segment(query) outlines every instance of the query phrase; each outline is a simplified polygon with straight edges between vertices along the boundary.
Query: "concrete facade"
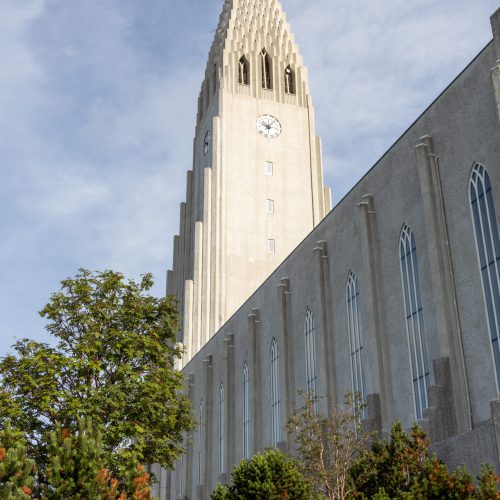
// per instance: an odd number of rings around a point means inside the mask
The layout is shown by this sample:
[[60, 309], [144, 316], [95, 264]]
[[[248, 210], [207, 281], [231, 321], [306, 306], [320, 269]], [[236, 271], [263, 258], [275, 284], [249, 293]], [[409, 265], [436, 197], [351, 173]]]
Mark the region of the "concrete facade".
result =
[[[186, 199], [180, 210], [180, 234], [174, 238], [174, 255], [173, 270], [168, 273], [167, 293], [178, 296], [180, 304], [181, 330], [179, 339], [186, 347], [186, 364], [212, 336], [331, 209], [330, 191], [324, 188], [320, 138], [315, 135], [314, 114], [308, 87], [307, 72], [281, 7], [278, 1], [226, 0], [208, 59], [205, 78], [201, 88], [194, 145], [193, 170], [188, 172]], [[266, 137], [257, 130], [257, 119], [268, 114], [280, 122], [281, 132], [278, 137]], [[269, 80], [263, 85], [262, 51], [268, 54]], [[293, 86], [286, 86], [285, 74], [288, 67], [293, 81]], [[241, 73], [240, 62], [243, 57], [246, 63], [245, 76]]]
[[[491, 462], [499, 470], [500, 426], [499, 375], [495, 362], [497, 328], [489, 318], [500, 318], [500, 293], [496, 293], [490, 309], [478, 254], [480, 234], [475, 230], [471, 197], [471, 173], [486, 168], [491, 182], [491, 199], [497, 210], [486, 222], [491, 233], [500, 222], [500, 9], [492, 17], [494, 39], [347, 195], [209, 339], [184, 367], [195, 416], [201, 407], [199, 426], [188, 442], [186, 455], [174, 473], [162, 472], [158, 493], [163, 498], [208, 499], [218, 481], [227, 481], [229, 470], [245, 456], [275, 446], [288, 450], [292, 446], [283, 430], [278, 439], [271, 423], [279, 415], [279, 426], [282, 430], [298, 398], [297, 390], [306, 390], [309, 376], [306, 363], [305, 320], [309, 310], [314, 317], [316, 394], [322, 397], [319, 409], [324, 412], [357, 384], [355, 368], [360, 364], [369, 416], [384, 434], [398, 418], [408, 429], [416, 420], [427, 429], [436, 452], [452, 466], [465, 462], [473, 473], [479, 472], [480, 462]], [[418, 303], [413, 314], [409, 314], [404, 263], [411, 258], [413, 263], [414, 287]], [[495, 259], [488, 263], [489, 281], [499, 284], [500, 244]], [[411, 250], [402, 258], [401, 244], [404, 233], [413, 235]], [[360, 344], [354, 347], [351, 340], [354, 317]], [[244, 366], [248, 366], [248, 400], [245, 400]], [[279, 351], [277, 376], [273, 371], [272, 355]], [[273, 379], [279, 387], [279, 414], [275, 411], [276, 396]], [[356, 284], [355, 294], [347, 294], [348, 281]], [[425, 399], [415, 390], [423, 380]], [[419, 360], [424, 359], [422, 377], [419, 381]], [[416, 354], [416, 338], [425, 349]], [[224, 4], [247, 5], [258, 3], [241, 1]], [[249, 128], [243, 132], [252, 136], [255, 132]], [[227, 66], [235, 68], [236, 57]]]

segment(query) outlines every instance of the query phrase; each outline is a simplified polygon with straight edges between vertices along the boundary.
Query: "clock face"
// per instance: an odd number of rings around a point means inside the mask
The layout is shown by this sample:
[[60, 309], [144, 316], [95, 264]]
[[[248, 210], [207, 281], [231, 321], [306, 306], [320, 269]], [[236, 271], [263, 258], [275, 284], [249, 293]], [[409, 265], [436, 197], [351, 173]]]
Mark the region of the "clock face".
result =
[[203, 152], [205, 156], [207, 155], [209, 150], [210, 144], [210, 131], [207, 131], [204, 138], [203, 145]]
[[262, 115], [257, 121], [256, 125], [259, 132], [263, 135], [268, 138], [274, 138], [278, 137], [281, 133], [282, 129], [281, 125], [277, 119], [270, 115]]

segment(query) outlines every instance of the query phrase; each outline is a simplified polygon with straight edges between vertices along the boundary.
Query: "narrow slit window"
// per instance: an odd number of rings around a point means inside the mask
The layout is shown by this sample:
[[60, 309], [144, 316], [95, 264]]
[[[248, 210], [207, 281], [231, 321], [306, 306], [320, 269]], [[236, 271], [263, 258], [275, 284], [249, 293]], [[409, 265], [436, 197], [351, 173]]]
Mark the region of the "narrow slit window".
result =
[[291, 65], [288, 65], [285, 70], [285, 92], [288, 94], [295, 95], [296, 93], [295, 73], [290, 66]]
[[203, 467], [203, 456], [204, 436], [203, 431], [204, 425], [203, 418], [204, 414], [204, 410], [203, 401], [200, 401], [199, 407], [198, 422], [198, 485], [202, 485]]
[[248, 60], [244, 56], [240, 58], [238, 65], [238, 83], [244, 85], [250, 85], [250, 69]]
[[266, 210], [268, 214], [274, 214], [274, 200], [270, 199], [267, 199], [266, 202]]
[[246, 362], [243, 369], [243, 458], [248, 460], [250, 457], [250, 419], [249, 396], [249, 370]]
[[184, 484], [183, 486], [184, 459], [184, 455], [183, 455], [178, 463], [178, 469], [176, 469], [176, 471], [178, 470], [179, 471], [178, 478], [178, 493], [181, 498], [183, 495], [183, 490]]
[[209, 106], [210, 98], [210, 82], [208, 77], [207, 77], [205, 85], [205, 90], [203, 94], [204, 96], [204, 106], [205, 110], [207, 110]]
[[204, 100], [203, 91], [202, 91], [199, 96], [198, 101], [198, 122], [200, 122], [202, 118], [203, 114], [203, 102]]
[[413, 232], [408, 226], [404, 225], [400, 240], [400, 258], [403, 293], [405, 305], [407, 335], [408, 339], [416, 418], [420, 420], [423, 416], [423, 411], [428, 405], [427, 391], [429, 384], [429, 369], [421, 290], [415, 238]]
[[273, 176], [274, 170], [274, 165], [272, 162], [268, 161], [266, 163], [266, 175], [271, 176]]
[[279, 374], [279, 358], [278, 345], [276, 339], [273, 338], [271, 348], [271, 385], [272, 407], [272, 433], [273, 447], [277, 448], [279, 444], [281, 437], [280, 408], [280, 397]]
[[222, 473], [224, 472], [225, 450], [224, 451], [225, 421], [225, 415], [224, 392], [224, 386], [221, 382], [219, 389], [219, 416], [218, 427], [219, 461], [219, 472]]
[[477, 163], [472, 170], [470, 181], [470, 201], [480, 273], [483, 286], [484, 298], [492, 351], [493, 361], [496, 373], [497, 387], [500, 386], [500, 349], [499, 345], [500, 327], [500, 240], [495, 207], [493, 196], [491, 180], [487, 170], [483, 165]]
[[272, 68], [271, 59], [269, 55], [265, 49], [263, 49], [260, 54], [261, 64], [261, 70], [262, 88], [266, 90], [272, 90]]

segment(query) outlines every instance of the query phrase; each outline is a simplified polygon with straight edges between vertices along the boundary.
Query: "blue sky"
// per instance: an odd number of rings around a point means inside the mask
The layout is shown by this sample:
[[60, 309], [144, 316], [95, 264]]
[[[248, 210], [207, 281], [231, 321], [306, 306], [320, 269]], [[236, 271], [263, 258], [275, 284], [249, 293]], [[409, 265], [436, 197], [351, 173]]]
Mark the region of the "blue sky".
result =
[[[64, 277], [73, 276], [79, 267], [118, 270], [134, 278], [145, 272], [153, 272], [158, 282], [153, 293], [164, 294], [165, 270], [171, 266], [172, 236], [178, 229], [178, 204], [184, 198], [185, 172], [191, 165], [197, 96], [222, 0], [0, 0], [0, 198], [1, 262], [0, 297], [0, 357], [18, 337], [48, 340], [38, 313]], [[309, 70], [311, 92], [316, 111], [317, 129], [323, 140], [326, 183], [332, 187], [335, 202], [340, 199], [491, 38], [489, 17], [498, 6], [498, 0], [351, 0], [281, 0]]]

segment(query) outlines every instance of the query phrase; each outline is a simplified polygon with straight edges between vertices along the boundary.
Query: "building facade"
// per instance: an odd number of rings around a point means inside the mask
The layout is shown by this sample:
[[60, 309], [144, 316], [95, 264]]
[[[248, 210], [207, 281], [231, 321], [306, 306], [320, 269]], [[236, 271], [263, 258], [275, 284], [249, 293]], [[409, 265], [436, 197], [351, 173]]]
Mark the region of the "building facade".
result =
[[[483, 461], [499, 465], [500, 437], [500, 240], [498, 228], [500, 221], [500, 9], [491, 17], [494, 39], [423, 114], [335, 208], [317, 225], [328, 205], [320, 180], [320, 149], [309, 120], [310, 151], [316, 151], [316, 159], [307, 163], [308, 179], [317, 179], [305, 194], [308, 204], [317, 199], [300, 230], [309, 225], [311, 232], [246, 300], [241, 296], [232, 302], [244, 269], [218, 295], [232, 304], [213, 326], [217, 332], [192, 348], [186, 367], [187, 390], [199, 423], [175, 472], [155, 471], [160, 480], [157, 493], [162, 498], [208, 499], [218, 482], [228, 481], [231, 468], [242, 459], [270, 447], [290, 449], [289, 437], [283, 430], [302, 389], [320, 395], [320, 411], [325, 412], [348, 391], [359, 390], [368, 403], [367, 415], [384, 434], [398, 418], [407, 429], [416, 421], [427, 429], [436, 452], [453, 467], [464, 462], [475, 473]], [[272, 99], [265, 98], [265, 62], [258, 66], [262, 46], [273, 47], [271, 62], [281, 70], [272, 76], [285, 87], [286, 59], [280, 59], [273, 22], [282, 12], [276, 0], [236, 0], [226, 2], [222, 19], [230, 19], [227, 34], [245, 31], [241, 20], [271, 31], [251, 45], [216, 42], [235, 49], [219, 70], [225, 86], [235, 92], [235, 101], [241, 97], [238, 80], [242, 55], [258, 70], [252, 77], [239, 111], [245, 118], [252, 108], [253, 123], [235, 132], [231, 140], [257, 148], [255, 120], [266, 113], [285, 123], [287, 93], [275, 91]], [[269, 158], [258, 156], [252, 180], [250, 166], [245, 176], [249, 196], [243, 204], [261, 206], [258, 174]], [[287, 140], [283, 134], [266, 140], [279, 154], [285, 168]], [[236, 230], [237, 221], [225, 226], [226, 238], [245, 238]], [[223, 128], [224, 117], [214, 114], [207, 123]], [[271, 234], [264, 232], [251, 243], [257, 246]], [[218, 154], [225, 156], [224, 147], [238, 149], [221, 140]], [[305, 76], [296, 85], [307, 95]], [[312, 116], [308, 107], [300, 109], [306, 121]], [[191, 203], [201, 203], [197, 193], [192, 194]], [[295, 217], [293, 210], [281, 220]]]
[[323, 186], [321, 142], [315, 133], [313, 108], [308, 87], [307, 72], [278, 0], [225, 0], [200, 92], [194, 144], [193, 169], [187, 173], [186, 202], [180, 206], [180, 234], [174, 238], [173, 270], [168, 273], [167, 293], [176, 295], [180, 304], [181, 327], [179, 340], [187, 347], [184, 363], [188, 362], [212, 336], [331, 209], [330, 191]]

